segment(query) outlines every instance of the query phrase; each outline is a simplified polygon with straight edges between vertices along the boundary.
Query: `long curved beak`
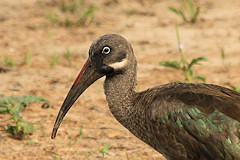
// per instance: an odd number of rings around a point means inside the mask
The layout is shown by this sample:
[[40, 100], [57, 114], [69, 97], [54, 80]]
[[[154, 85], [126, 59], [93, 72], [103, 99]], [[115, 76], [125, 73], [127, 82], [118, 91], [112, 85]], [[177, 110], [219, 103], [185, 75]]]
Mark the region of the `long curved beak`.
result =
[[81, 94], [93, 83], [98, 79], [102, 77], [103, 75], [96, 72], [96, 68], [90, 65], [90, 61], [88, 59], [85, 64], [79, 74], [72, 86], [60, 109], [56, 120], [54, 126], [51, 137], [53, 139], [56, 137], [57, 131], [64, 117], [67, 113], [68, 111]]

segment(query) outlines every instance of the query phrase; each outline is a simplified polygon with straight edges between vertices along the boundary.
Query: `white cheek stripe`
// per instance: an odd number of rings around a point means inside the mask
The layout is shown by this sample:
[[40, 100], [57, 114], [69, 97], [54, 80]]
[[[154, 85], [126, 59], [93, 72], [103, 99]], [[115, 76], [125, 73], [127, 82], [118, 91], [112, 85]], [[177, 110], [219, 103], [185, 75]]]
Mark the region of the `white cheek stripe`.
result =
[[115, 69], [119, 69], [123, 68], [127, 65], [128, 61], [128, 59], [126, 58], [124, 59], [120, 62], [112, 63], [114, 64], [109, 64], [109, 66]]

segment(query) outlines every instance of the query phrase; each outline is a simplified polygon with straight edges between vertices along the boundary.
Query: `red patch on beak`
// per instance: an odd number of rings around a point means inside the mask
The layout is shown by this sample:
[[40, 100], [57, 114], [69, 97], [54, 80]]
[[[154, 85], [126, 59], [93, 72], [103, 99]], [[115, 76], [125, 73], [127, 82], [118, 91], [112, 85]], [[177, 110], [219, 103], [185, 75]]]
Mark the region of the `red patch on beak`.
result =
[[76, 79], [73, 84], [73, 86], [76, 86], [80, 81], [82, 77], [86, 71], [89, 66], [89, 58], [84, 65], [82, 69]]

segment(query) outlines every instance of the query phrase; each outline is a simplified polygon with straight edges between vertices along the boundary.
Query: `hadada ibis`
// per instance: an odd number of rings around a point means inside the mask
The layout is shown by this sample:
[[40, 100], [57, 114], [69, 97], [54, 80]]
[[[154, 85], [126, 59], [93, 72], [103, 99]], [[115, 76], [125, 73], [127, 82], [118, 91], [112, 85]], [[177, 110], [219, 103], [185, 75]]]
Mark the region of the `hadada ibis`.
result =
[[240, 93], [218, 85], [198, 83], [184, 83], [176, 82], [154, 87], [141, 92], [136, 92], [135, 89], [137, 83], [136, 76], [137, 64], [132, 47], [125, 38], [116, 34], [106, 34], [95, 40], [90, 47], [89, 52], [89, 57], [72, 86], [58, 114], [52, 133], [52, 138], [55, 138], [58, 129], [64, 117], [68, 111], [81, 94], [93, 83], [101, 77], [106, 76], [104, 83], [104, 90], [110, 111], [116, 119], [134, 135], [147, 144], [162, 154], [169, 160], [240, 160]]

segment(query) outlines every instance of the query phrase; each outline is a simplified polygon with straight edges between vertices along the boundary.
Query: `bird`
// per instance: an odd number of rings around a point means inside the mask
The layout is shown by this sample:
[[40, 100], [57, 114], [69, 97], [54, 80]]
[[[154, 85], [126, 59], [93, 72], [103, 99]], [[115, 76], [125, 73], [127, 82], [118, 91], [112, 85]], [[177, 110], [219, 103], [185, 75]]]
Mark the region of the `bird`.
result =
[[81, 94], [92, 84], [100, 78], [105, 76], [104, 85], [104, 90], [110, 111], [115, 118], [127, 129], [134, 135], [160, 153], [168, 160], [240, 160], [240, 93], [222, 86], [211, 84], [174, 82], [153, 87], [138, 93], [135, 89], [137, 84], [137, 63], [132, 46], [125, 38], [118, 34], [106, 34], [94, 40], [89, 49], [89, 56], [69, 91], [60, 109], [54, 125], [51, 137], [53, 139], [56, 137], [57, 131], [63, 119], [71, 107]]

